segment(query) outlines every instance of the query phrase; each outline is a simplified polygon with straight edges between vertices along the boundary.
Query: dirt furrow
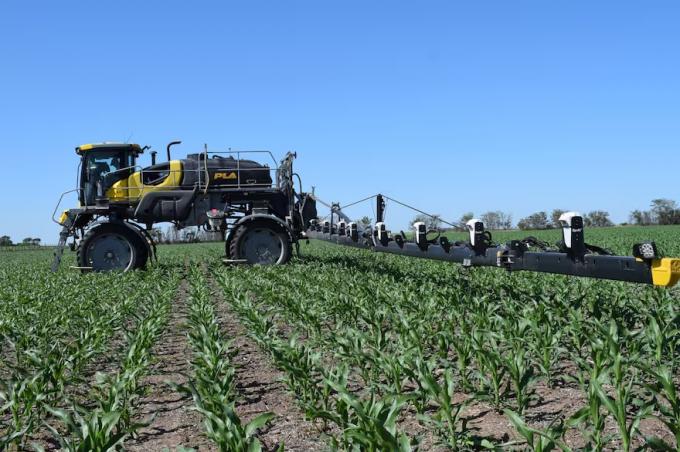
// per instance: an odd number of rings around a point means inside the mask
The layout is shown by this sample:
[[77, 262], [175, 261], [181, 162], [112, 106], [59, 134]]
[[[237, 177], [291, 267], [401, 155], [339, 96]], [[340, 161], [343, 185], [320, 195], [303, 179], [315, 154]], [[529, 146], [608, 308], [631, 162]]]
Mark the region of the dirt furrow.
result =
[[167, 328], [153, 349], [155, 362], [142, 382], [148, 389], [147, 395], [140, 400], [138, 411], [140, 419], [151, 423], [146, 427], [141, 429], [137, 438], [127, 441], [125, 445], [127, 450], [136, 451], [154, 451], [166, 449], [175, 450], [180, 446], [201, 451], [214, 450], [214, 445], [202, 434], [202, 422], [200, 414], [192, 410], [194, 403], [191, 397], [173, 390], [167, 383], [186, 384], [192, 371], [189, 363], [192, 353], [186, 334], [185, 326], [188, 316], [188, 285], [184, 280], [178, 289]]
[[276, 415], [269, 425], [261, 430], [258, 436], [265, 449], [272, 451], [284, 443], [286, 451], [318, 451], [327, 449], [326, 443], [319, 431], [311, 422], [307, 421], [290, 393], [282, 381], [283, 373], [274, 366], [269, 358], [248, 335], [244, 327], [223, 297], [223, 292], [217, 283], [209, 276], [212, 291], [215, 295], [216, 312], [225, 338], [233, 340], [232, 347], [239, 352], [233, 360], [236, 370], [236, 382], [240, 397], [236, 406], [238, 415], [246, 422], [263, 413], [270, 412]]

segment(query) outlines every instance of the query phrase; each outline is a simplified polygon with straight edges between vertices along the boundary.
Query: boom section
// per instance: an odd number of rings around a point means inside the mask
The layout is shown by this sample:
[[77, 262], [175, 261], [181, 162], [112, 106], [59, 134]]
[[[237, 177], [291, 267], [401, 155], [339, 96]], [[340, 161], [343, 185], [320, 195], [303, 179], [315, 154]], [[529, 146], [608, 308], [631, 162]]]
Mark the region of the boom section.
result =
[[[485, 231], [483, 222], [474, 218], [466, 224], [469, 236], [468, 241], [451, 243], [445, 236], [429, 239], [425, 223], [416, 223], [410, 237], [404, 233], [392, 234], [383, 221], [384, 203], [383, 196], [377, 195], [379, 220], [376, 224], [361, 230], [357, 223], [344, 221], [337, 204], [332, 205], [331, 219], [335, 216], [341, 220], [335, 225], [332, 220], [323, 222], [313, 221], [307, 234], [308, 238], [321, 240], [341, 245], [372, 250], [378, 252], [457, 263], [467, 267], [494, 267], [504, 269], [510, 272], [523, 271], [566, 275], [653, 285], [661, 287], [672, 287], [680, 281], [680, 258], [660, 258], [654, 242], [638, 243], [633, 248], [633, 256], [621, 256], [613, 255], [602, 248], [587, 244], [584, 239], [584, 228], [582, 216], [575, 212], [567, 213], [561, 218], [563, 237], [558, 250], [547, 249], [546, 244], [531, 237], [523, 240], [514, 240], [504, 244], [492, 244], [490, 232]], [[534, 251], [537, 246], [545, 249]]]

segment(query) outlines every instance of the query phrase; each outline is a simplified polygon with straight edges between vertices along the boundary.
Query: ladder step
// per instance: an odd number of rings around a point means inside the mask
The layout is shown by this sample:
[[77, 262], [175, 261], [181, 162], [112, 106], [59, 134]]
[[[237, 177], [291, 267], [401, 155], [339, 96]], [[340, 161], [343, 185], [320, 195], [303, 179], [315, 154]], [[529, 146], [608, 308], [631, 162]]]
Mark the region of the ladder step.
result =
[[239, 265], [246, 264], [249, 262], [245, 259], [227, 259], [225, 258], [221, 261], [226, 265]]

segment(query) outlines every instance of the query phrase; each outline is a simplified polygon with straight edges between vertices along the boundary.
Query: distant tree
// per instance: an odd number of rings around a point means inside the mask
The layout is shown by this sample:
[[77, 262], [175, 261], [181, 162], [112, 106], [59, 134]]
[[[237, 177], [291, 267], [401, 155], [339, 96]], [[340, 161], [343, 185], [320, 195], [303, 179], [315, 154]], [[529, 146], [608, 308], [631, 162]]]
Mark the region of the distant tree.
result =
[[486, 229], [493, 230], [512, 229], [512, 215], [501, 211], [491, 211], [485, 213], [481, 216], [481, 220], [484, 222]]
[[6, 235], [0, 237], [0, 246], [12, 246], [13, 244], [13, 243], [10, 237]]
[[653, 218], [655, 219], [657, 224], [662, 225], [680, 224], [680, 209], [675, 201], [667, 199], [654, 199], [651, 204], [651, 210]]
[[367, 216], [365, 216], [359, 220], [358, 225], [360, 229], [367, 229], [371, 227], [373, 222], [371, 218]]
[[428, 229], [432, 230], [436, 230], [441, 228], [442, 226], [442, 222], [441, 215], [437, 214], [433, 214], [426, 223]]
[[472, 212], [468, 212], [464, 214], [463, 214], [460, 219], [459, 221], [464, 224], [474, 218], [474, 213]]
[[425, 223], [428, 230], [434, 230], [440, 228], [442, 223], [440, 215], [436, 215], [428, 216], [430, 215], [419, 214], [411, 220], [410, 225], [412, 229], [415, 223], [421, 222]]
[[567, 211], [560, 209], [554, 209], [551, 214], [551, 226], [554, 228], [561, 228], [562, 226], [559, 221], [560, 217]]
[[33, 240], [33, 239], [29, 237], [22, 239], [22, 245], [31, 245]]
[[512, 214], [508, 213], [500, 212], [500, 229], [508, 230], [513, 228], [513, 219]]
[[537, 230], [548, 229], [551, 225], [548, 220], [547, 212], [542, 211], [533, 214], [525, 218], [521, 219], [518, 223], [518, 227], [523, 230]]
[[647, 226], [653, 224], [654, 222], [651, 212], [647, 211], [635, 210], [630, 213], [629, 222], [632, 224], [640, 226]]
[[467, 212], [462, 215], [459, 220], [459, 228], [462, 230], [466, 230], [465, 226], [467, 222], [474, 218], [474, 213], [472, 212]]
[[636, 225], [642, 225], [643, 217], [643, 212], [637, 209], [630, 212], [629, 217], [629, 223]]
[[680, 224], [680, 209], [675, 201], [663, 198], [653, 199], [651, 203], [651, 209], [647, 211], [635, 210], [631, 212], [629, 219], [631, 224], [642, 225], [649, 225], [656, 224], [663, 225]]
[[41, 242], [41, 239], [39, 238], [33, 238], [31, 242], [32, 245], [35, 246], [40, 246]]
[[498, 212], [494, 211], [490, 211], [485, 213], [481, 215], [481, 219], [487, 229], [499, 229], [498, 225], [499, 223], [499, 219]]
[[608, 227], [613, 226], [613, 222], [609, 218], [609, 213], [605, 211], [592, 211], [587, 214], [584, 218], [584, 222], [585, 226], [590, 227]]

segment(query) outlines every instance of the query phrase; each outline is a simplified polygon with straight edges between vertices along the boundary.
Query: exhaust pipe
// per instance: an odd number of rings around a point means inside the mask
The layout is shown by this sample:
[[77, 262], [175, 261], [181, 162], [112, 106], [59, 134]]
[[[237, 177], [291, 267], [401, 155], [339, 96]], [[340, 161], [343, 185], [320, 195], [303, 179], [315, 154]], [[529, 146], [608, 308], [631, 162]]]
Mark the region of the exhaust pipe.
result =
[[166, 149], [167, 151], [167, 158], [168, 162], [171, 161], [171, 147], [182, 143], [181, 141], [173, 141], [168, 144]]

